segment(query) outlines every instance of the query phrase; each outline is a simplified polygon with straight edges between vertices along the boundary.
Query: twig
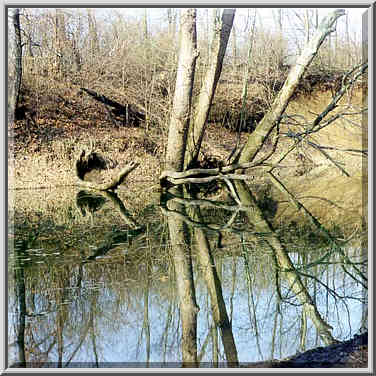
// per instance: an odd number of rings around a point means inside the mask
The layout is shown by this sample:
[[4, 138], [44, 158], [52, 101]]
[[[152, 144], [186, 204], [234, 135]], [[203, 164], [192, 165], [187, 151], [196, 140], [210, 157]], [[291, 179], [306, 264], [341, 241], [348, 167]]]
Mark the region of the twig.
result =
[[350, 174], [346, 172], [346, 170], [342, 167], [340, 166], [338, 162], [337, 162], [332, 158], [330, 157], [328, 153], [327, 153], [318, 146], [318, 145], [311, 143], [311, 146], [315, 148], [317, 150], [322, 154], [331, 162], [344, 174], [348, 177], [350, 177]]
[[[316, 227], [320, 232], [322, 234], [330, 241], [336, 252], [340, 253], [346, 263], [352, 266], [356, 272], [362, 279], [367, 280], [364, 274], [350, 261], [349, 257], [342, 249], [339, 243], [330, 233], [315, 217], [306, 207], [297, 200], [294, 196], [283, 184], [276, 176], [269, 172], [272, 181], [276, 186], [276, 187], [286, 194], [289, 199], [296, 207], [299, 211], [303, 211], [303, 213], [307, 215], [310, 220]], [[342, 268], [346, 271], [342, 264]]]
[[335, 147], [325, 146], [316, 144], [310, 141], [307, 141], [307, 144], [312, 146], [313, 147], [321, 149], [334, 150], [339, 151], [350, 152], [354, 152], [363, 154], [367, 156], [368, 154], [368, 150], [349, 149], [342, 149]]
[[[311, 127], [301, 134], [296, 134], [300, 136], [295, 138], [295, 143], [286, 151], [282, 157], [278, 160], [277, 165], [285, 159], [287, 155], [291, 153], [309, 134], [317, 132], [325, 126], [329, 125], [332, 122], [342, 115], [338, 114], [329, 119], [326, 124], [319, 127], [318, 126], [322, 121], [337, 105], [339, 101], [347, 91], [366, 70], [368, 67], [368, 63], [364, 63], [355, 67], [350, 71], [345, 74], [343, 79], [341, 88], [337, 92], [332, 100], [328, 105], [315, 119], [312, 123]], [[360, 69], [358, 73], [354, 75], [354, 77], [345, 84], [345, 80], [353, 73], [357, 70]], [[270, 173], [271, 171], [276, 167], [274, 167], [270, 169]]]

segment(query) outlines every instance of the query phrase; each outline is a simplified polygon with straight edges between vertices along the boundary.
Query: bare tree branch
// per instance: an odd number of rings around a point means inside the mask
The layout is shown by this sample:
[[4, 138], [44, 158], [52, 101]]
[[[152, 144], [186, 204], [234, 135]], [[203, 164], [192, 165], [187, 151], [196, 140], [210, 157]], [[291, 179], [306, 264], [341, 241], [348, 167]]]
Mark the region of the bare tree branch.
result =
[[329, 14], [322, 22], [319, 26], [316, 33], [306, 46], [297, 60], [296, 64], [291, 70], [281, 90], [273, 103], [272, 108], [264, 117], [257, 126], [255, 131], [249, 136], [248, 140], [241, 153], [239, 161], [243, 163], [252, 161], [263, 145], [272, 130], [281, 120], [281, 118], [306, 69], [313, 59], [324, 40], [333, 30], [333, 26], [338, 18], [344, 15], [345, 11], [341, 9], [337, 9]]

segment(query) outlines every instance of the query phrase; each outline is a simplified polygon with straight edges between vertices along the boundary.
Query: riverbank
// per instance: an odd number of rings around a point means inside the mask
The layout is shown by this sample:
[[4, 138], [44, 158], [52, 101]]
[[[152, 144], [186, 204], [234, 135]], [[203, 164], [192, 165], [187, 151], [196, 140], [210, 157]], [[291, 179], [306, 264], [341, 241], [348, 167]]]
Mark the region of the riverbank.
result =
[[368, 368], [368, 331], [360, 335], [355, 335], [352, 339], [328, 346], [316, 348], [299, 354], [287, 359], [253, 363], [242, 366], [249, 368]]
[[[43, 98], [38, 118], [17, 121], [8, 133], [9, 151], [8, 172], [9, 190], [15, 190], [51, 188], [76, 185], [75, 162], [82, 150], [94, 150], [116, 162], [118, 170], [130, 161], [139, 162], [139, 167], [129, 175], [120, 190], [142, 190], [145, 186], [148, 190], [159, 191], [159, 176], [163, 170], [165, 145], [167, 141], [167, 134], [162, 128], [134, 127], [129, 126], [115, 127], [106, 119], [106, 112], [82, 97], [74, 86], [68, 89], [57, 86], [51, 89], [50, 97]], [[274, 172], [294, 196], [325, 225], [344, 224], [349, 228], [349, 233], [362, 223], [362, 217], [367, 224], [367, 155], [353, 150], [367, 150], [367, 124], [362, 124], [361, 114], [357, 113], [349, 119], [340, 118], [314, 136], [314, 141], [318, 144], [334, 148], [333, 150], [323, 149], [325, 154], [304, 144], [289, 154]], [[290, 203], [287, 196], [271, 184], [265, 170], [247, 170], [252, 177], [248, 184], [258, 194], [275, 201], [273, 216], [275, 222], [297, 220], [297, 211]], [[213, 123], [208, 126], [202, 149], [202, 157], [208, 164], [226, 160], [237, 142], [237, 134], [217, 123]], [[287, 108], [286, 115], [298, 114], [308, 122], [324, 109], [331, 98], [331, 91], [316, 91], [308, 96], [302, 95], [294, 99]], [[362, 105], [362, 92], [359, 88], [343, 99], [333, 115], [351, 103], [352, 111], [356, 112]], [[291, 140], [281, 136], [271, 162], [284, 154], [291, 144]], [[249, 133], [243, 132], [239, 135], [241, 143], [247, 139]], [[281, 133], [288, 131], [289, 125], [281, 125]], [[24, 101], [33, 102], [32, 97], [25, 94]], [[271, 144], [265, 148], [264, 154], [270, 152]], [[86, 106], [87, 112], [78, 109]], [[331, 155], [329, 160], [324, 154]], [[61, 97], [65, 100], [56, 102]]]

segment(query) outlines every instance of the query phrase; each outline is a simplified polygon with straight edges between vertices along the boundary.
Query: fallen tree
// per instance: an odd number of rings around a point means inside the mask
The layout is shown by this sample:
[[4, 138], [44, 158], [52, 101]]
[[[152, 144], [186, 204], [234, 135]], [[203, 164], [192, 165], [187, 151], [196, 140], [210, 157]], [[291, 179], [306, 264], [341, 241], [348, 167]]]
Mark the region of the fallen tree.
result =
[[[120, 169], [118, 173], [113, 176], [108, 176], [108, 171], [114, 168], [115, 166], [114, 162], [106, 159], [95, 152], [92, 152], [86, 155], [86, 151], [82, 150], [79, 157], [76, 162], [76, 167], [77, 185], [87, 188], [102, 191], [109, 191], [117, 189], [119, 185], [121, 185], [129, 174], [131, 172], [140, 164], [132, 161], [127, 164], [127, 165]], [[85, 180], [85, 177], [94, 170], [99, 171], [100, 179], [105, 181], [91, 181]]]
[[125, 124], [136, 123], [138, 124], [141, 120], [145, 120], [145, 114], [137, 110], [134, 105], [129, 104], [123, 105], [117, 102], [112, 100], [105, 96], [101, 94], [99, 94], [92, 90], [84, 88], [80, 88], [80, 90], [84, 91], [93, 98], [106, 106], [107, 111], [108, 110], [107, 106], [114, 107], [110, 114], [117, 116], [123, 116]]

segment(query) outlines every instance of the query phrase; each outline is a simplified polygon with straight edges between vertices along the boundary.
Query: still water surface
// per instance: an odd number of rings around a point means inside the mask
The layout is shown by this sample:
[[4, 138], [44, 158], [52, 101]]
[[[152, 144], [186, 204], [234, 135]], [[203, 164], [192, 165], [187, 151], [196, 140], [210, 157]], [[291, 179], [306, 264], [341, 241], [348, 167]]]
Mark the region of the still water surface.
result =
[[135, 207], [131, 196], [125, 199], [113, 194], [74, 191], [61, 194], [68, 199], [37, 203], [35, 196], [29, 206], [15, 199], [14, 211], [10, 214], [8, 260], [9, 294], [8, 307], [9, 363], [29, 367], [179, 367], [184, 366], [225, 367], [272, 359], [280, 359], [312, 348], [347, 339], [367, 327], [366, 251], [362, 245], [362, 234], [355, 231], [345, 240], [343, 230], [334, 224], [326, 233], [311, 225], [296, 223], [272, 225], [273, 206], [237, 202], [225, 195], [218, 200], [195, 200], [169, 195], [156, 200], [154, 196]]

